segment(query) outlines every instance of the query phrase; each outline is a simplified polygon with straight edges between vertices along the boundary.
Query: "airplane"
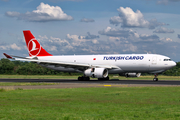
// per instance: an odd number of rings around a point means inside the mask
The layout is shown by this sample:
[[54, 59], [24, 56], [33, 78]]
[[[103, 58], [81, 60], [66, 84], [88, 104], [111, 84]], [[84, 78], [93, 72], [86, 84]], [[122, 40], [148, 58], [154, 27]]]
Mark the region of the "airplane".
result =
[[28, 57], [22, 57], [11, 55], [9, 55], [5, 53], [3, 54], [7, 57], [5, 58], [22, 61], [34, 62], [44, 67], [59, 71], [68, 72], [77, 72], [82, 73], [85, 75], [83, 76], [78, 77], [78, 80], [90, 80], [90, 77], [94, 78], [98, 78], [98, 80], [109, 80], [108, 74], [119, 74], [120, 76], [131, 77], [138, 77], [143, 73], [153, 73], [155, 77], [154, 76], [153, 81], [158, 81], [158, 77], [157, 79], [158, 74], [170, 69], [175, 66], [176, 66], [176, 63], [166, 56], [155, 54], [115, 54], [93, 55], [71, 55], [55, 56], [47, 52], [40, 44], [33, 35], [30, 30], [26, 30], [24, 31], [23, 31], [26, 43], [28, 49], [29, 55]]

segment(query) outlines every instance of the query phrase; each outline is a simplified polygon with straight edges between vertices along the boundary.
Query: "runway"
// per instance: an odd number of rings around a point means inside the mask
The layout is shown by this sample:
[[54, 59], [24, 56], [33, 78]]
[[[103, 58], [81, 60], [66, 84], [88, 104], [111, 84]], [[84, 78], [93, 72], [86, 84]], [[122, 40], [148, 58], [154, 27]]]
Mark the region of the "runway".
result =
[[73, 79], [0, 79], [0, 82], [47, 82], [62, 83], [80, 83], [95, 84], [138, 84], [143, 85], [141, 84], [146, 85], [180, 85], [180, 81], [170, 80], [160, 80], [156, 82], [155, 82], [151, 80], [124, 80], [112, 79], [108, 81], [100, 81], [96, 80], [84, 81], [80, 81]]

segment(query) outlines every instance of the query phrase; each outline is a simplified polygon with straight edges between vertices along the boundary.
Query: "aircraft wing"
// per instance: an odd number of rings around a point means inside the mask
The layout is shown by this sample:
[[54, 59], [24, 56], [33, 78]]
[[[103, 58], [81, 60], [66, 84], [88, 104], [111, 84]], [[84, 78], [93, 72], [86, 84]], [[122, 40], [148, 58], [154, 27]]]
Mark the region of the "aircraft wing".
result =
[[7, 58], [16, 60], [23, 61], [33, 62], [37, 63], [41, 65], [53, 65], [57, 67], [73, 68], [75, 69], [82, 70], [80, 71], [86, 70], [86, 69], [95, 67], [100, 68], [114, 69], [118, 69], [119, 67], [111, 65], [96, 65], [96, 64], [94, 65], [86, 63], [71, 62], [61, 61], [54, 61], [44, 60], [40, 60], [36, 57], [32, 58], [20, 57], [19, 56], [7, 55], [5, 52], [4, 54]]

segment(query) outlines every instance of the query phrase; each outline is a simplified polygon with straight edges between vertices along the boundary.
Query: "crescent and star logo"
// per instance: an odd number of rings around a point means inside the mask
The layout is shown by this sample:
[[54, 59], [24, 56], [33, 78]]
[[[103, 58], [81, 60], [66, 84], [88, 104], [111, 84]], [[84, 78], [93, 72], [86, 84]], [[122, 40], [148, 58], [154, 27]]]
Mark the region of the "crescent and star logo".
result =
[[28, 44], [28, 50], [30, 55], [32, 56], [36, 56], [40, 53], [41, 49], [41, 46], [35, 38], [34, 38], [30, 40]]

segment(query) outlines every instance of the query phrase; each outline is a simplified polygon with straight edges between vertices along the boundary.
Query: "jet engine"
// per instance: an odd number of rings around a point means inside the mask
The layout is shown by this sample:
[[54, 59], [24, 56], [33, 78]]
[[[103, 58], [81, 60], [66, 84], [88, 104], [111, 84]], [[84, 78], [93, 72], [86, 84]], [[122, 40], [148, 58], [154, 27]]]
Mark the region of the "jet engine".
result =
[[140, 77], [141, 75], [141, 73], [122, 73], [120, 74], [119, 75], [119, 76], [132, 77]]
[[90, 68], [86, 70], [85, 69], [84, 73], [86, 76], [94, 78], [106, 78], [108, 75], [108, 70], [105, 68]]

